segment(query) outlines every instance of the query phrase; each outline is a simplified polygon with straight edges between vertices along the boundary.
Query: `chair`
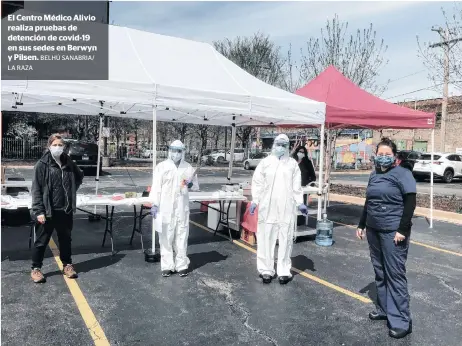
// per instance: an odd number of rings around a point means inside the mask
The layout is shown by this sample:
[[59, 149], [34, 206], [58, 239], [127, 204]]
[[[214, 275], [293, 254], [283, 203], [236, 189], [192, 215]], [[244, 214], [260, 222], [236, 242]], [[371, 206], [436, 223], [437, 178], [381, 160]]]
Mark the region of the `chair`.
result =
[[[142, 205], [141, 205], [139, 213], [138, 214], [136, 205], [133, 206], [134, 212], [134, 222], [133, 229], [131, 237], [129, 244], [132, 245], [133, 240], [135, 232], [140, 234], [142, 249], [144, 253], [144, 246], [142, 228], [142, 221], [146, 216], [150, 215], [150, 212], [147, 213], [143, 213], [144, 210], [148, 210], [150, 211], [152, 205], [148, 204], [144, 204]], [[143, 192], [142, 197], [148, 197], [151, 190], [151, 186], [148, 186], [146, 191]]]

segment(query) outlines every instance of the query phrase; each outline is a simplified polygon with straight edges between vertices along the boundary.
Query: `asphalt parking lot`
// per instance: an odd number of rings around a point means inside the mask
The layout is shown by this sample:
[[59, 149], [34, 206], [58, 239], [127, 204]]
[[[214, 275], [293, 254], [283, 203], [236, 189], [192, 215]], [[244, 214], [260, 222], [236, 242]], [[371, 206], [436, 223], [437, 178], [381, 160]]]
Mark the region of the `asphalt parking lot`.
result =
[[[431, 231], [424, 218], [415, 218], [408, 264], [408, 277], [414, 326], [414, 333], [402, 340], [389, 339], [385, 323], [368, 321], [367, 315], [373, 308], [372, 302], [375, 298], [374, 277], [366, 242], [354, 239], [354, 229], [360, 214], [360, 207], [332, 202], [328, 216], [336, 222], [334, 233], [335, 245], [327, 248], [316, 246], [312, 238], [302, 238], [295, 244], [292, 256], [294, 280], [285, 287], [276, 283], [263, 285], [257, 275], [254, 248], [211, 234], [204, 226], [204, 215], [193, 205], [189, 250], [192, 271], [187, 278], [177, 277], [161, 278], [159, 263], [146, 263], [142, 254], [139, 234], [135, 236], [133, 246], [128, 245], [133, 223], [130, 209], [117, 208], [114, 225], [117, 254], [111, 255], [109, 241], [103, 249], [101, 243], [104, 231], [104, 222], [89, 222], [85, 213], [77, 213], [73, 234], [73, 260], [80, 277], [75, 281], [65, 280], [51, 251], [47, 251], [43, 269], [48, 282], [39, 286], [30, 281], [30, 253], [28, 249], [29, 227], [2, 227], [2, 344], [13, 345], [270, 345], [459, 345], [462, 326], [462, 232], [460, 226], [436, 221]], [[101, 179], [100, 192], [107, 193], [122, 191], [142, 191], [150, 182], [150, 174], [145, 169], [132, 170], [109, 170]], [[225, 182], [222, 175], [205, 168], [202, 172], [202, 190], [214, 190]], [[143, 227], [145, 247], [150, 245], [150, 222], [147, 218]], [[94, 177], [86, 177], [82, 192], [94, 192]], [[6, 172], [20, 174], [27, 180], [31, 179], [32, 169]], [[250, 176], [244, 171], [236, 171], [236, 177], [244, 182]]]

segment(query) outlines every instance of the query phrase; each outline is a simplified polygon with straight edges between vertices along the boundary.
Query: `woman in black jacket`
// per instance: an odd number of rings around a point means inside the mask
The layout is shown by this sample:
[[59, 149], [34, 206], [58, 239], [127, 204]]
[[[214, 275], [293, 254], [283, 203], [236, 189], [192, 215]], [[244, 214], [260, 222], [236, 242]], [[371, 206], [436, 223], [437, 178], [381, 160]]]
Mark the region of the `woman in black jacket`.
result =
[[[301, 183], [302, 187], [306, 186], [310, 183], [316, 180], [316, 176], [315, 172], [314, 167], [311, 161], [308, 157], [306, 148], [300, 144], [295, 150], [292, 156], [298, 163], [301, 173]], [[297, 225], [303, 225], [305, 222], [305, 217], [301, 215], [297, 217]], [[307, 196], [305, 193], [304, 198], [304, 204], [307, 205]]]
[[388, 320], [389, 335], [394, 338], [401, 338], [412, 332], [412, 322], [409, 305], [410, 298], [408, 291], [406, 273], [406, 263], [412, 224], [411, 220], [416, 206], [416, 183], [410, 170], [399, 165], [396, 146], [390, 139], [383, 139], [377, 146], [375, 161], [376, 169], [371, 173], [366, 192], [366, 201], [356, 234], [359, 239], [363, 239], [365, 229], [367, 229], [366, 235], [369, 245], [371, 260], [374, 270], [377, 295], [376, 311], [369, 313], [369, 319], [374, 320]]
[[36, 226], [36, 239], [33, 250], [31, 278], [36, 283], [42, 283], [46, 281], [41, 269], [45, 251], [54, 230], [56, 230], [59, 244], [60, 258], [63, 264], [63, 274], [70, 278], [76, 278], [77, 274], [72, 264], [71, 253], [71, 233], [73, 226], [73, 214], [76, 210], [76, 192], [83, 180], [83, 173], [63, 150], [64, 144], [62, 137], [57, 134], [49, 136], [47, 150], [34, 167], [34, 175], [32, 185], [32, 212], [37, 221]]

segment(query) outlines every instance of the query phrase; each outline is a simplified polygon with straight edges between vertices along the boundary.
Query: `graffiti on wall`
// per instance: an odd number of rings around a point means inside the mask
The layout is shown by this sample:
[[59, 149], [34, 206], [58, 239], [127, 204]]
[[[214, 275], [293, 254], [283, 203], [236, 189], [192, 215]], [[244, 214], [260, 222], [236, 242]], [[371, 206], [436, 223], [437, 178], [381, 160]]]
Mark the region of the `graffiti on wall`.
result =
[[374, 152], [374, 146], [371, 139], [367, 139], [358, 143], [354, 143], [336, 146], [336, 164], [355, 164], [356, 161], [363, 162], [361, 163], [369, 162]]

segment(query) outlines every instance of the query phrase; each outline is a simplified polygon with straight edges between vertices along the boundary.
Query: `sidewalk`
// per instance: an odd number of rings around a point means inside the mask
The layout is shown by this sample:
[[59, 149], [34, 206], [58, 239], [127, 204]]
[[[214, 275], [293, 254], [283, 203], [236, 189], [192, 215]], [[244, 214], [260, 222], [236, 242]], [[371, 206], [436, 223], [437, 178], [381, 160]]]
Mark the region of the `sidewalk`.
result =
[[[439, 210], [433, 209], [433, 220], [443, 221], [462, 225], [462, 214], [450, 212]], [[359, 205], [363, 206], [365, 202], [365, 198], [344, 195], [334, 194], [329, 194], [330, 201]], [[430, 208], [417, 207], [415, 211], [415, 215], [421, 216], [426, 218], [430, 218]]]

